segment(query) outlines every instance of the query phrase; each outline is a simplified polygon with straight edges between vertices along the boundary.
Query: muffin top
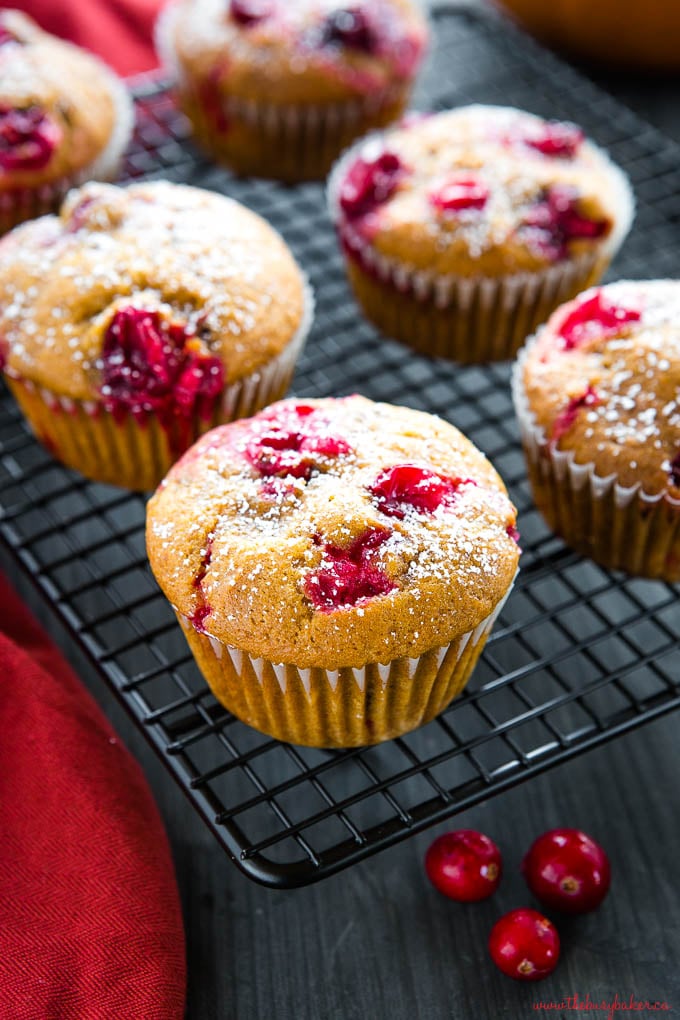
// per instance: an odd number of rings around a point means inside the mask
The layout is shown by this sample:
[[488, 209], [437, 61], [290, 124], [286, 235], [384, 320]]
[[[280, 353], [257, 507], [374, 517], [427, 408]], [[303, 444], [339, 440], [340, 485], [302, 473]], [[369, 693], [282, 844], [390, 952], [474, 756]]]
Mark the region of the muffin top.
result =
[[128, 133], [130, 111], [122, 83], [98, 60], [79, 48], [44, 32], [27, 16], [15, 10], [2, 10], [0, 14], [0, 192], [18, 188], [31, 187], [72, 175], [97, 163], [118, 131]]
[[489, 616], [508, 591], [518, 567], [516, 512], [494, 467], [457, 429], [432, 415], [356, 397], [278, 402], [253, 418], [215, 429], [198, 442], [172, 469], [148, 506], [147, 547], [152, 569], [168, 600], [201, 632], [270, 661], [332, 669], [419, 655], [470, 631]]
[[598, 477], [617, 476], [618, 485], [628, 489], [637, 488], [650, 495], [664, 494], [680, 502], [680, 281], [661, 281], [623, 281], [591, 289], [558, 309], [528, 347], [516, 370], [518, 410], [540, 433], [540, 439], [561, 451], [571, 452], [577, 464], [593, 464]]
[[190, 187], [155, 181], [125, 188], [91, 183], [69, 194], [59, 216], [47, 216], [20, 226], [0, 241], [0, 347], [7, 374], [28, 379], [64, 397], [102, 402], [110, 411], [187, 411], [185, 405], [221, 392], [223, 385], [247, 376], [280, 352], [305, 325], [308, 312], [305, 281], [284, 241], [264, 220], [228, 197]]
[[274, 104], [320, 104], [368, 95], [413, 78], [421, 62], [427, 39], [426, 22], [413, 0], [357, 0], [344, 4], [338, 0], [177, 0], [164, 17], [159, 32], [159, 44], [165, 61], [194, 82], [202, 83], [208, 90]]
[[333, 174], [329, 190], [331, 210], [345, 244], [360, 254], [369, 248], [374, 255], [438, 275], [491, 276], [534, 271], [619, 243], [629, 228], [633, 205], [625, 175], [572, 124], [545, 120], [512, 108], [472, 106], [433, 115], [409, 115], [399, 126], [360, 141], [343, 157]]

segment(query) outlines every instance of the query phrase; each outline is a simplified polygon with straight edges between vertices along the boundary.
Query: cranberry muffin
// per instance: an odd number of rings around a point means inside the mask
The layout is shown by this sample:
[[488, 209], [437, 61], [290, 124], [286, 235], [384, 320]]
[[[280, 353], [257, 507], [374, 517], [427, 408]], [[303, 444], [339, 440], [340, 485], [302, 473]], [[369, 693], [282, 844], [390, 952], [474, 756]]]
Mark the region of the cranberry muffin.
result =
[[374, 744], [413, 729], [437, 715], [465, 685], [513, 583], [518, 563], [516, 512], [491, 464], [457, 429], [432, 415], [356, 397], [279, 402], [251, 419], [224, 426], [206, 435], [175, 465], [148, 505], [147, 548], [155, 578], [174, 608], [202, 672], [218, 700], [246, 723], [279, 739], [312, 746], [337, 747]]
[[570, 546], [608, 568], [620, 568], [632, 574], [680, 582], [680, 281], [616, 282], [587, 292], [558, 309], [521, 354], [516, 365], [513, 383], [515, 404], [521, 428], [535, 502], [550, 525]]
[[59, 216], [47, 216], [20, 226], [0, 241], [0, 355], [9, 385], [38, 439], [60, 460], [93, 479], [135, 489], [153, 489], [181, 453], [203, 432], [222, 422], [252, 414], [285, 392], [310, 324], [312, 296], [286, 244], [264, 220], [227, 197], [185, 186], [155, 181], [125, 188], [91, 183], [69, 194]]
[[332, 176], [329, 188], [330, 208], [346, 258], [349, 280], [365, 313], [382, 332], [424, 353], [471, 363], [508, 358], [557, 305], [598, 280], [629, 230], [634, 209], [630, 189], [623, 173], [572, 124], [548, 121], [510, 108], [473, 106], [433, 115], [412, 115], [397, 127], [361, 141], [343, 157]]
[[116, 176], [133, 124], [132, 102], [122, 82], [102, 63], [81, 49], [44, 32], [29, 18], [17, 10], [0, 10], [0, 234], [21, 222], [55, 210], [69, 188], [88, 179], [110, 179]]
[[161, 16], [157, 31], [157, 46], [163, 62], [175, 79], [182, 107], [190, 119], [198, 142], [211, 156], [233, 168], [237, 173], [276, 178], [289, 182], [324, 178], [341, 152], [356, 138], [399, 117], [405, 108], [425, 50], [427, 35], [426, 23], [414, 0], [263, 0], [174, 0]]

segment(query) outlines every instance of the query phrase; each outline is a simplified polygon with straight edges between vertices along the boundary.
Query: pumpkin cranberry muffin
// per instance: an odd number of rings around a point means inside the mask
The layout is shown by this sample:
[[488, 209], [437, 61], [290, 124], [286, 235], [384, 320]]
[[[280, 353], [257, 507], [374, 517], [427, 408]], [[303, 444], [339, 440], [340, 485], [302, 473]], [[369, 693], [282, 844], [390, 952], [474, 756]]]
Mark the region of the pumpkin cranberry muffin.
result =
[[426, 23], [414, 0], [225, 0], [174, 0], [162, 15], [157, 29], [157, 45], [162, 59], [176, 81], [182, 107], [192, 123], [197, 140], [207, 152], [239, 173], [295, 181], [324, 178], [344, 148], [365, 132], [395, 120], [403, 112], [424, 53], [427, 36]]
[[148, 504], [147, 549], [156, 580], [175, 609], [198, 664], [218, 700], [249, 725], [280, 739], [310, 746], [343, 747], [377, 743], [413, 729], [437, 715], [465, 685], [513, 583], [518, 563], [516, 512], [497, 473], [482, 454], [454, 427], [429, 414], [355, 397], [281, 402], [253, 417], [209, 432], [176, 464]]
[[607, 567], [674, 582], [680, 581], [680, 282], [674, 281], [619, 282], [590, 290], [558, 309], [518, 359], [514, 377], [514, 399], [521, 427], [535, 502], [552, 528], [571, 546]]
[[23, 221], [56, 209], [68, 188], [92, 178], [107, 179], [115, 177], [132, 129], [133, 117], [132, 103], [121, 81], [102, 63], [81, 49], [44, 32], [27, 16], [15, 10], [2, 10], [0, 14], [0, 234]]
[[330, 206], [345, 254], [350, 282], [366, 315], [386, 334], [426, 353], [469, 363], [508, 358], [556, 306], [599, 278], [630, 228], [633, 210], [630, 189], [622, 172], [572, 124], [547, 121], [511, 108], [472, 106], [435, 115], [412, 116], [397, 127], [359, 142], [341, 161], [332, 176], [329, 189]]
[[35, 434], [57, 458], [91, 478], [135, 489], [153, 489], [176, 459], [201, 434], [217, 424], [253, 413], [285, 392], [311, 321], [311, 298], [304, 279], [285, 243], [264, 220], [229, 198], [193, 188], [158, 181], [124, 188], [92, 183], [70, 193], [59, 216], [47, 216], [18, 227], [0, 242], [0, 348], [6, 379]]

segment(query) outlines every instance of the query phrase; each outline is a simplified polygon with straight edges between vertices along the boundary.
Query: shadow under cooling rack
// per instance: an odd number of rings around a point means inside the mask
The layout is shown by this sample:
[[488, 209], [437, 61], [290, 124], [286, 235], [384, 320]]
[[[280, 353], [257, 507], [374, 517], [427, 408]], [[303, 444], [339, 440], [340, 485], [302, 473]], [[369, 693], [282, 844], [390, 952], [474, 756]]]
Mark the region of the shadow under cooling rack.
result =
[[[463, 368], [422, 358], [378, 337], [358, 313], [348, 289], [319, 184], [288, 188], [270, 182], [239, 180], [202, 160], [190, 145], [188, 127], [163, 85], [150, 80], [137, 84], [138, 126], [125, 177], [163, 176], [228, 193], [267, 217], [284, 235], [316, 287], [318, 307], [314, 331], [295, 378], [294, 391], [303, 396], [354, 392], [438, 413], [465, 431], [495, 462], [519, 508], [523, 550], [521, 574], [469, 686], [441, 717], [418, 731], [374, 748], [333, 753], [280, 744], [241, 724], [217, 704], [200, 677], [170, 609], [154, 583], [144, 554], [144, 498], [91, 483], [59, 466], [33, 441], [8, 393], [0, 392], [0, 530], [5, 552], [33, 580], [36, 602], [49, 606], [143, 730], [204, 819], [245, 874], [269, 885], [292, 886], [318, 879], [543, 770], [680, 705], [679, 593], [670, 586], [615, 576], [574, 555], [547, 531], [530, 500], [509, 394], [507, 365]], [[576, 119], [630, 174], [639, 201], [636, 228], [613, 269], [613, 276], [674, 276], [680, 237], [680, 148], [497, 17], [444, 6], [435, 12], [435, 49], [419, 93], [420, 108], [439, 109], [469, 101], [511, 103], [551, 117]]]

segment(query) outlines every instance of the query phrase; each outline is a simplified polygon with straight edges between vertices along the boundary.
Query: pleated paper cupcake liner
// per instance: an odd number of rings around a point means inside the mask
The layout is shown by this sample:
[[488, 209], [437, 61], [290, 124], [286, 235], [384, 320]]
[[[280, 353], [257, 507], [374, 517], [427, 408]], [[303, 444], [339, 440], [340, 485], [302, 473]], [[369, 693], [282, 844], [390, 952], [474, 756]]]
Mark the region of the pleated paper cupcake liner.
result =
[[623, 570], [634, 575], [676, 582], [680, 581], [680, 501], [665, 491], [648, 494], [639, 483], [631, 487], [622, 487], [615, 473], [600, 477], [593, 462], [577, 463], [575, 451], [559, 450], [547, 437], [531, 411], [523, 383], [524, 366], [529, 352], [536, 341], [534, 336], [521, 353], [514, 367], [512, 382], [513, 399], [522, 437], [534, 502], [551, 528], [571, 547], [604, 567]]
[[178, 619], [197, 662], [215, 697], [239, 719], [256, 729], [281, 741], [312, 747], [337, 748], [373, 745], [404, 734], [428, 722], [444, 710], [466, 685], [497, 617], [510, 593], [512, 586], [493, 612], [474, 629], [444, 646], [430, 650], [416, 658], [402, 657], [387, 663], [370, 663], [360, 668], [347, 667], [331, 670], [314, 667], [303, 669], [290, 664], [277, 664], [248, 654], [197, 630], [186, 616], [178, 613]]
[[328, 196], [330, 215], [336, 224], [346, 260], [348, 276], [357, 299], [368, 319], [384, 334], [424, 354], [465, 363], [479, 363], [509, 359], [557, 306], [600, 280], [630, 230], [634, 214], [634, 198], [626, 175], [600, 150], [596, 150], [607, 165], [611, 176], [611, 195], [616, 209], [615, 224], [610, 236], [593, 251], [533, 272], [521, 272], [497, 277], [444, 275], [417, 268], [378, 252], [367, 238], [341, 215], [338, 193], [348, 169], [368, 140], [381, 138], [378, 132], [349, 149], [335, 167], [329, 179]]
[[61, 462], [93, 480], [139, 491], [152, 490], [159, 484], [178, 457], [204, 433], [221, 424], [253, 415], [285, 394], [293, 374], [297, 358], [305, 343], [313, 316], [313, 300], [311, 290], [307, 287], [303, 321], [296, 335], [281, 353], [249, 376], [227, 385], [209, 417], [196, 414], [190, 420], [176, 419], [169, 427], [160, 423], [154, 413], [141, 410], [113, 415], [100, 402], [71, 400], [42, 387], [6, 368], [5, 375], [10, 388], [37, 439]]
[[277, 179], [288, 182], [324, 179], [345, 147], [367, 132], [386, 125], [400, 117], [409, 102], [411, 83], [403, 83], [366, 96], [333, 103], [286, 104], [266, 102], [227, 95], [218, 98], [219, 110], [208, 110], [197, 87], [182, 70], [174, 49], [172, 29], [176, 10], [172, 4], [158, 18], [155, 35], [157, 51], [163, 64], [174, 80], [183, 110], [191, 122], [194, 134], [201, 147], [216, 160], [227, 164], [238, 174]]
[[115, 108], [114, 129], [106, 147], [92, 163], [71, 175], [33, 187], [28, 187], [0, 190], [0, 236], [25, 221], [56, 212], [68, 191], [90, 180], [109, 181], [115, 179], [119, 174], [123, 156], [129, 143], [134, 125], [134, 105], [125, 85], [102, 64], [111, 93]]

